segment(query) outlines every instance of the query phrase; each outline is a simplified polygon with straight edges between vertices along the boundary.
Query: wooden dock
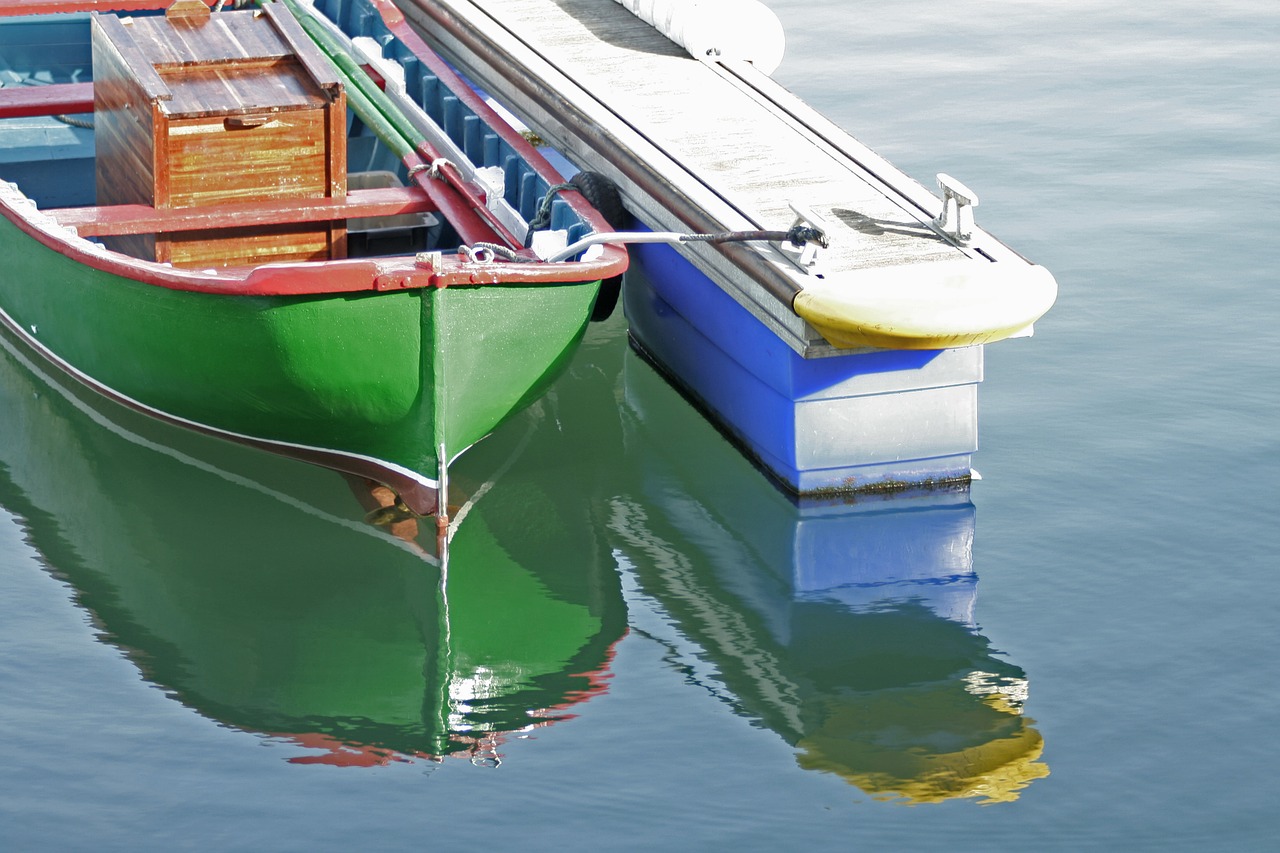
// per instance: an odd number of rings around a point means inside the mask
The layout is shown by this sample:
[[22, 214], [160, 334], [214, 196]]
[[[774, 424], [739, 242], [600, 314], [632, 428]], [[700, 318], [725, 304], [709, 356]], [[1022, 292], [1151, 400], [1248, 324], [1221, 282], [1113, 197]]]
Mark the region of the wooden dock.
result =
[[[824, 266], [843, 271], [969, 259], [977, 263], [1022, 259], [979, 229], [966, 246], [945, 238], [931, 224], [941, 209], [941, 200], [746, 62], [736, 60], [700, 61], [613, 0], [403, 0], [399, 6], [423, 36], [485, 88], [516, 100], [508, 106], [582, 168], [606, 173], [622, 186], [626, 206], [656, 230], [713, 232], [789, 228], [797, 218], [788, 203], [797, 202], [822, 217], [832, 245], [822, 254]], [[830, 355], [836, 351], [791, 309], [791, 300], [809, 275], [779, 246], [764, 252], [732, 244], [682, 244], [680, 251], [797, 352], [806, 357]]]

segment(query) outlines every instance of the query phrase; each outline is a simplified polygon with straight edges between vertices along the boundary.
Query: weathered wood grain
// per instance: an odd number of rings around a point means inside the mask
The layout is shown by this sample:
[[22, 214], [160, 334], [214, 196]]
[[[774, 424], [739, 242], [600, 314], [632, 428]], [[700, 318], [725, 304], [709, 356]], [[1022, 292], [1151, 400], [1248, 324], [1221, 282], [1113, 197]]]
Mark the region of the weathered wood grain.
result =
[[416, 186], [407, 186], [350, 191], [344, 199], [329, 198], [260, 200], [239, 204], [232, 203], [174, 209], [160, 209], [147, 205], [133, 204], [49, 209], [45, 212], [61, 225], [74, 229], [79, 236], [92, 237], [200, 231], [238, 227], [256, 227], [294, 223], [397, 216], [438, 210], [426, 191]]
[[[301, 53], [318, 50], [307, 40], [290, 37], [277, 17], [247, 11], [219, 13], [207, 20], [157, 17], [119, 20], [110, 15], [94, 17], [95, 98], [99, 205], [142, 205], [162, 209], [185, 209], [258, 200], [342, 198], [346, 195], [345, 95], [328, 72], [319, 79], [311, 71], [328, 66]], [[144, 258], [188, 266], [238, 265], [269, 260], [296, 260], [342, 256], [345, 252], [345, 225], [339, 220], [309, 225], [284, 224], [238, 233], [194, 231], [112, 236], [104, 240], [113, 248]]]
[[787, 202], [798, 202], [826, 218], [833, 247], [824, 255], [827, 264], [842, 269], [920, 262], [955, 257], [957, 250], [926, 225], [931, 216], [895, 192], [886, 193], [883, 184], [851, 158], [825, 144], [806, 127], [718, 67], [690, 57], [680, 47], [612, 0], [471, 0], [474, 5], [502, 21], [509, 30], [687, 171], [684, 179], [702, 182], [712, 188], [756, 228], [787, 228], [795, 218]]

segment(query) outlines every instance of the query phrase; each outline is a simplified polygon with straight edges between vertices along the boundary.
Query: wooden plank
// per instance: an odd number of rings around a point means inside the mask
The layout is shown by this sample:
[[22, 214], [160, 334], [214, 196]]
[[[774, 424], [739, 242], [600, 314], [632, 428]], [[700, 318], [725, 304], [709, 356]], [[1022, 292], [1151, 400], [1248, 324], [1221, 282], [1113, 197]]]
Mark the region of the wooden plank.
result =
[[956, 248], [937, 237], [927, 224], [930, 217], [892, 192], [886, 193], [881, 182], [819, 140], [807, 128], [746, 87], [737, 85], [715, 65], [697, 61], [653, 28], [617, 4], [577, 0], [472, 0], [626, 122], [686, 171], [679, 179], [709, 186], [755, 228], [786, 229], [795, 217], [787, 203], [794, 200], [828, 216], [834, 246], [824, 257], [839, 268], [850, 269], [956, 257]]
[[[170, 98], [170, 92], [144, 51], [134, 38], [134, 25], [127, 26], [116, 16], [108, 14], [93, 14], [95, 50], [100, 43], [104, 46], [109, 45], [114, 54], [112, 61], [117, 67], [115, 73], [126, 75], [135, 81], [148, 101], [158, 101]], [[95, 80], [102, 76], [97, 72], [98, 61], [95, 55]]]
[[[157, 201], [156, 184], [164, 182], [163, 169], [157, 169], [155, 154], [155, 101], [150, 93], [163, 89], [163, 83], [149, 66], [145, 69], [155, 79], [150, 87], [144, 86], [133, 72], [133, 63], [142, 58], [125, 56], [137, 47], [113, 15], [93, 15], [91, 27], [95, 106], [96, 185], [95, 198], [99, 204], [153, 204]], [[112, 243], [111, 248], [136, 257], [154, 257], [155, 247], [151, 235], [134, 235]]]
[[[158, 0], [0, 0], [0, 15], [41, 15], [84, 11], [87, 5], [92, 10], [106, 12], [130, 12], [163, 9], [166, 4]], [[199, 0], [212, 7], [218, 0]]]
[[278, 199], [271, 201], [168, 210], [137, 204], [52, 209], [44, 211], [62, 226], [73, 228], [82, 237], [118, 236], [281, 225], [296, 223], [332, 222], [341, 220], [429, 212], [437, 210], [427, 193], [416, 186], [349, 191], [346, 198]]
[[[300, 44], [286, 39], [277, 28], [281, 24], [298, 26], [292, 20], [280, 21], [276, 16], [258, 17], [251, 11], [219, 13], [213, 21], [198, 26], [176, 25], [168, 18], [138, 18], [120, 29], [126, 32], [137, 53], [125, 53], [137, 74], [157, 73], [173, 96], [163, 107], [172, 116], [196, 116], [244, 110], [278, 110], [320, 108], [331, 101], [340, 88], [333, 72], [314, 55], [319, 51], [310, 41]], [[318, 69], [323, 69], [321, 79], [312, 78]], [[113, 33], [113, 38], [126, 38]]]
[[[97, 200], [101, 205], [140, 205], [167, 210], [280, 199], [342, 198], [346, 195], [345, 95], [329, 70], [317, 81], [311, 73], [323, 64], [303, 62], [299, 53], [318, 51], [313, 44], [283, 37], [279, 20], [246, 10], [184, 16], [138, 17], [123, 22], [111, 16], [95, 15], [93, 33], [98, 133]], [[198, 226], [182, 230], [167, 228], [100, 233], [107, 246], [133, 256], [182, 265], [211, 265], [314, 258], [322, 244], [329, 258], [345, 256], [345, 217], [294, 218], [275, 226], [214, 223], [212, 232]]]
[[141, 61], [155, 67], [224, 64], [259, 58], [284, 58], [292, 55], [293, 49], [280, 38], [274, 27], [261, 20], [251, 11], [229, 11], [219, 13], [216, 19], [201, 25], [178, 23], [167, 17], [134, 18], [126, 25], [142, 55]]
[[176, 208], [280, 197], [312, 197], [329, 195], [326, 115], [322, 109], [253, 117], [249, 123], [238, 127], [235, 122], [248, 116], [216, 116], [170, 120], [165, 140], [169, 193], [163, 203], [157, 197], [157, 205]]
[[200, 116], [291, 111], [323, 108], [333, 99], [321, 93], [298, 73], [300, 66], [293, 60], [273, 58], [259, 58], [230, 64], [177, 66], [171, 67], [158, 66], [160, 75], [172, 92], [172, 98], [163, 105], [166, 114], [176, 119]]
[[[755, 68], [741, 61], [709, 62], [696, 59], [619, 4], [603, 0], [409, 0], [401, 6], [419, 32], [490, 91], [509, 96], [513, 108], [582, 167], [604, 172], [621, 183], [627, 207], [656, 229], [713, 231], [788, 228], [796, 218], [789, 201], [823, 216], [833, 245], [821, 255], [826, 275], [839, 275], [875, 267], [972, 258], [984, 264], [1000, 246], [985, 234], [967, 251], [941, 238], [930, 225], [941, 204], [934, 195], [829, 122], [821, 120]], [[833, 349], [791, 309], [790, 299], [808, 277], [780, 248], [687, 244], [678, 250], [803, 356], [829, 354]]]
[[67, 84], [50, 84], [34, 86], [17, 86], [0, 88], [0, 119], [82, 113], [92, 113], [94, 109], [93, 83], [71, 83]]
[[[167, 261], [176, 267], [195, 268], [246, 266], [272, 262], [311, 261], [325, 261], [333, 258], [332, 240], [326, 229], [316, 229], [313, 223], [274, 226], [268, 234], [259, 228], [233, 227], [183, 232], [183, 240], [168, 243]], [[342, 231], [342, 255], [345, 256], [345, 231]]]
[[335, 67], [323, 53], [285, 6], [281, 3], [270, 3], [262, 7], [263, 12], [273, 24], [282, 40], [290, 46], [294, 54], [307, 70], [310, 77], [318, 86], [328, 91], [335, 91], [341, 88], [340, 78]]

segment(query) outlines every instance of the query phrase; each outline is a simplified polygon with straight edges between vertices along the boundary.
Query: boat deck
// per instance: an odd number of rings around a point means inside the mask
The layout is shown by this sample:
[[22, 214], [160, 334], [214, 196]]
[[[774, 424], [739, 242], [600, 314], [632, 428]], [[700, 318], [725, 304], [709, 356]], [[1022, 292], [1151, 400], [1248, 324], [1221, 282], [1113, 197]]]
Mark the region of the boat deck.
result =
[[[610, 174], [622, 185], [626, 206], [658, 230], [707, 231], [789, 228], [797, 218], [788, 203], [797, 202], [822, 217], [832, 246], [822, 254], [824, 266], [841, 271], [891, 265], [909, 265], [969, 257], [980, 261], [1009, 251], [980, 231], [964, 249], [940, 236], [929, 224], [942, 207], [940, 200], [750, 65], [740, 61], [701, 62], [613, 0], [410, 0], [400, 4], [410, 22], [487, 89], [521, 92], [511, 107], [580, 167]], [[762, 257], [735, 246], [683, 245], [679, 249], [803, 356], [830, 354], [831, 347], [791, 310], [790, 299], [808, 277], [780, 250]], [[476, 59], [487, 54], [509, 60], [507, 69]]]

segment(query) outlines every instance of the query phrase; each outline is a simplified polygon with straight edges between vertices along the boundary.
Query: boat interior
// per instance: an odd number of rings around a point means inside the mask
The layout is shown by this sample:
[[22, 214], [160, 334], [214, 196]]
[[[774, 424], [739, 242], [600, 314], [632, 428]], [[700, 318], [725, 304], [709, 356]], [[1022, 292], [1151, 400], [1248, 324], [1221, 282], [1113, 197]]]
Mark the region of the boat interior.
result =
[[[295, 198], [188, 208], [102, 203], [99, 193], [100, 146], [95, 144], [94, 79], [89, 13], [0, 18], [0, 178], [13, 184], [41, 210], [82, 237], [107, 243], [119, 235], [204, 234], [220, 228], [242, 232], [320, 222], [345, 224], [345, 245], [340, 257], [373, 257], [456, 250], [466, 241], [442, 210], [437, 198], [412, 181], [407, 164], [348, 107], [346, 150], [346, 198]], [[432, 128], [429, 141], [464, 177], [465, 188], [445, 187], [440, 191], [460, 195], [459, 204], [489, 207], [487, 219], [505, 225], [508, 237], [522, 242], [551, 185], [490, 124], [492, 116], [468, 103], [473, 92], [461, 98], [388, 29], [377, 10], [366, 0], [317, 0], [315, 7], [340, 25], [349, 37], [381, 45], [382, 55], [405, 69], [405, 94], [420, 110], [414, 123]], [[551, 206], [549, 230], [564, 230], [570, 243], [592, 230], [567, 203], [557, 197]]]

